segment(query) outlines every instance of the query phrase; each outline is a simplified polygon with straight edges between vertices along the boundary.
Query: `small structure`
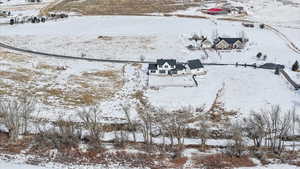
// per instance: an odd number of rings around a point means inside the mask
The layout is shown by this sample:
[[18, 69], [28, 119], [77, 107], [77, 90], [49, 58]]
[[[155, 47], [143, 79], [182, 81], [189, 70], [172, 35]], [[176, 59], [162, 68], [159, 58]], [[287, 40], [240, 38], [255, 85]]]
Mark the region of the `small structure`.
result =
[[226, 14], [229, 12], [224, 9], [220, 8], [211, 8], [209, 9], [203, 11], [203, 12], [211, 15], [215, 15]]
[[186, 73], [186, 68], [183, 64], [179, 63], [177, 63], [175, 59], [158, 59], [156, 63], [150, 64], [149, 63], [148, 71], [149, 75], [175, 75], [182, 74]]
[[212, 48], [213, 44], [206, 38], [202, 40], [201, 43], [200, 47], [206, 49]]
[[242, 25], [245, 27], [253, 28], [254, 26], [254, 24], [252, 23], [247, 23], [243, 22]]
[[217, 37], [219, 38], [215, 39], [213, 46], [213, 48], [221, 50], [230, 49], [242, 49], [244, 47], [244, 43], [245, 43], [243, 39], [244, 38], [225, 38]]
[[25, 0], [26, 2], [33, 3], [39, 3], [43, 0]]
[[205, 71], [203, 66], [200, 60], [198, 59], [194, 59], [196, 60], [189, 60], [187, 64], [188, 66], [188, 70], [189, 68], [190, 73], [197, 75], [204, 74], [206, 74], [206, 71]]
[[11, 12], [9, 11], [0, 10], [0, 16], [5, 17], [12, 15], [11, 14]]

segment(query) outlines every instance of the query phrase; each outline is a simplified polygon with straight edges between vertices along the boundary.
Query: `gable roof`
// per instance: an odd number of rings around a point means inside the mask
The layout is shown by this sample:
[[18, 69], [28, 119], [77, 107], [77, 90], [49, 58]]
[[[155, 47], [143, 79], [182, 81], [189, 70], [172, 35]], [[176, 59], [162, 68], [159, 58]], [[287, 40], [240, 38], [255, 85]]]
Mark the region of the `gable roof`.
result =
[[243, 42], [242, 38], [223, 38], [219, 37], [219, 39], [218, 43], [223, 40], [227, 42], [227, 43], [232, 45], [238, 41]]
[[183, 70], [187, 68], [182, 64], [176, 64], [176, 70]]
[[162, 65], [166, 63], [167, 63], [172, 66], [175, 66], [176, 64], [176, 60], [174, 59], [158, 59], [157, 61], [157, 65]]
[[157, 64], [149, 64], [148, 69], [149, 70], [157, 70]]
[[188, 65], [190, 69], [194, 69], [203, 68], [203, 66], [200, 60], [198, 59], [194, 59], [196, 60], [190, 60], [188, 61]]

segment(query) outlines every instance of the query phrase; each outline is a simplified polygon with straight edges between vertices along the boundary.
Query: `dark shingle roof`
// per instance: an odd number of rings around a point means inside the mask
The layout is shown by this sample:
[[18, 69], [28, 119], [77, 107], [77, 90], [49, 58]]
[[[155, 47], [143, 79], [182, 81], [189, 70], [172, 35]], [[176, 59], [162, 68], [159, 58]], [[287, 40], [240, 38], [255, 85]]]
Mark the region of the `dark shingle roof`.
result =
[[157, 62], [158, 65], [162, 65], [166, 63], [166, 61], [169, 65], [173, 66], [176, 65], [176, 60], [174, 59], [158, 59]]
[[188, 61], [188, 65], [190, 69], [194, 69], [203, 68], [203, 66], [200, 60], [198, 59], [194, 59], [196, 60], [190, 60]]
[[260, 66], [259, 67], [259, 68], [270, 69], [277, 69], [275, 68], [283, 69], [286, 67], [283, 65], [272, 63], [266, 63]]
[[149, 64], [148, 69], [149, 70], [157, 70], [157, 64]]
[[223, 40], [227, 42], [227, 43], [233, 45], [237, 40], [238, 42], [238, 40], [242, 42], [242, 38], [218, 38], [220, 39], [219, 42]]
[[183, 70], [187, 68], [182, 64], [176, 64], [176, 70]]

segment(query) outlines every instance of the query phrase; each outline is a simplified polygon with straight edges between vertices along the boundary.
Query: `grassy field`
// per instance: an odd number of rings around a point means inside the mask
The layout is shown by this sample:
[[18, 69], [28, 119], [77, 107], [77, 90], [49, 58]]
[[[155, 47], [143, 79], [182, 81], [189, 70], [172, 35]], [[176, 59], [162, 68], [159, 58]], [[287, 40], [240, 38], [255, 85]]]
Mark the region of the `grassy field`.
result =
[[44, 9], [44, 13], [52, 11], [67, 11], [78, 12], [84, 15], [127, 15], [142, 14], [158, 12], [170, 12], [185, 9], [194, 5], [202, 0], [196, 0], [193, 2], [188, 2], [182, 3], [181, 1], [171, 0], [91, 0], [79, 1], [69, 0], [65, 0], [61, 2], [54, 5], [51, 5]]
[[[54, 64], [50, 64], [46, 62], [41, 62], [33, 64], [30, 57], [13, 53], [0, 51], [0, 59], [7, 62], [5, 63], [0, 63], [0, 67], [4, 68], [0, 71], [1, 80], [0, 78], [0, 91], [1, 97], [7, 97], [25, 95], [32, 95], [36, 97], [38, 101], [46, 105], [53, 106], [68, 106], [68, 107], [88, 105], [111, 98], [123, 85], [123, 83], [120, 70], [97, 70], [86, 72], [85, 71], [74, 74], [66, 74], [66, 70], [62, 69], [58, 66]], [[60, 77], [67, 75], [66, 79], [60, 81]], [[73, 67], [66, 67], [67, 70], [75, 68]]]

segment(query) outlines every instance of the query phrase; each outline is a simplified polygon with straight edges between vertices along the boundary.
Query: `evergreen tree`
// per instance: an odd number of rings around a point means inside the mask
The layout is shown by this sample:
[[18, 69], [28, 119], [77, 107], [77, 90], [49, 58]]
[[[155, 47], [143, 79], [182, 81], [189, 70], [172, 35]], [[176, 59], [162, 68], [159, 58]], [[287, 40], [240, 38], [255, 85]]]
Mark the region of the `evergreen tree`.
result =
[[297, 71], [299, 68], [299, 64], [297, 60], [293, 65], [292, 67], [292, 71]]

